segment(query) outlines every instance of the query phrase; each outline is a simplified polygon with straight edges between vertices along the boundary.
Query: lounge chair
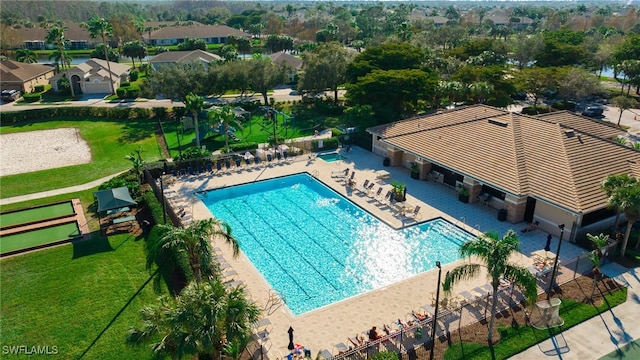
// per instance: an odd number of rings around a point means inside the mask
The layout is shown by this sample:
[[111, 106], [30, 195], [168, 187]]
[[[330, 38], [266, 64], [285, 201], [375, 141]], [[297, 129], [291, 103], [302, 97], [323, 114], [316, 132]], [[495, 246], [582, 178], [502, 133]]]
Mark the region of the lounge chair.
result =
[[280, 152], [276, 152], [276, 157], [278, 161], [281, 161], [282, 159], [282, 154]]
[[372, 191], [369, 192], [367, 196], [371, 198], [377, 199], [377, 198], [381, 196], [383, 188], [384, 187], [379, 187], [377, 191], [375, 193]]
[[331, 172], [331, 177], [334, 178], [343, 178], [347, 176], [348, 176], [349, 170], [349, 168], [345, 168], [344, 170], [335, 170]]
[[349, 351], [349, 349], [344, 343], [340, 342], [340, 343], [335, 344], [335, 346], [334, 346], [338, 353], [339, 354], [345, 353], [345, 352]]
[[363, 193], [366, 193], [368, 185], [369, 185], [369, 181], [367, 178], [362, 185], [357, 187], [356, 190]]
[[236, 169], [239, 170], [242, 168], [241, 160], [239, 159], [235, 159]]
[[229, 159], [226, 159], [225, 162], [225, 166], [227, 171], [230, 171], [231, 169], [231, 163]]
[[248, 167], [251, 165], [251, 160], [249, 158], [245, 158], [245, 162], [247, 168]]
[[480, 193], [477, 198], [480, 204], [487, 206], [489, 205], [492, 197], [492, 195], [488, 193]]
[[255, 158], [254, 156], [254, 161], [255, 167], [257, 167], [261, 164], [261, 160], [260, 158], [256, 156]]
[[207, 162], [206, 168], [207, 166], [207, 170], [209, 173], [213, 173], [213, 166], [211, 162]]
[[222, 170], [222, 163], [218, 161], [216, 163], [216, 171], [219, 172]]
[[413, 211], [406, 213], [404, 213], [404, 216], [408, 218], [412, 218], [416, 220], [419, 220], [421, 216], [420, 216], [419, 212], [421, 208], [420, 206], [416, 206], [413, 210]]
[[288, 153], [287, 151], [283, 151], [283, 157], [285, 162], [289, 161], [288, 160]]
[[272, 156], [271, 154], [267, 154], [267, 161], [270, 162], [273, 160]]

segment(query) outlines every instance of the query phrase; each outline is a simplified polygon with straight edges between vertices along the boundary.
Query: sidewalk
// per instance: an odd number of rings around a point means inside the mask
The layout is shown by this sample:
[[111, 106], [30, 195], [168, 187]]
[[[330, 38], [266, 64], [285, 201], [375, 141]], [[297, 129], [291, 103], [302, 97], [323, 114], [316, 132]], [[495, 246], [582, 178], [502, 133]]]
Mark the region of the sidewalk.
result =
[[55, 189], [47, 191], [29, 194], [13, 197], [0, 199], [0, 206], [29, 200], [47, 197], [57, 195], [76, 192], [90, 189], [96, 187], [105, 182], [117, 176], [123, 172], [115, 174], [113, 174], [103, 178], [95, 180], [91, 182], [79, 185], [63, 188]]
[[627, 269], [616, 263], [604, 265], [602, 271], [608, 276], [614, 278], [619, 282], [628, 284], [628, 293], [626, 302], [570, 329], [551, 339], [546, 340], [511, 358], [515, 360], [543, 359], [549, 357], [565, 359], [597, 359], [621, 348], [625, 345], [640, 337], [640, 319], [637, 314], [640, 309], [640, 268]]

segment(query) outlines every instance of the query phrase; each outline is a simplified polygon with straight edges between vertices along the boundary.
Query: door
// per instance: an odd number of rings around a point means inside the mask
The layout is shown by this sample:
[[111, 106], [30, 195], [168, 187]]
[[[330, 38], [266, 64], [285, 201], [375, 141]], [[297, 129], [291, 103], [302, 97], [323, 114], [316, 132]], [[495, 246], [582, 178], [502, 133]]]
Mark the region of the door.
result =
[[533, 221], [534, 213], [535, 213], [536, 199], [529, 197], [528, 196], [524, 214], [524, 219], [527, 223], [531, 223]]

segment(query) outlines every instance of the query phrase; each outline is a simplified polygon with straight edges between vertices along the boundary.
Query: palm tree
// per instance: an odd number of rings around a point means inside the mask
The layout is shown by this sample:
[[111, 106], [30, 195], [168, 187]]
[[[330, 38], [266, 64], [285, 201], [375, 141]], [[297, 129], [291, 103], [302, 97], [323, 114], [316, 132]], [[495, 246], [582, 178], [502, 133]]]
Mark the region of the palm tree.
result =
[[[53, 44], [57, 47], [60, 58], [60, 63], [64, 66], [67, 62], [65, 56], [65, 48], [70, 45], [70, 40], [65, 36], [64, 31], [68, 28], [55, 25], [49, 29], [47, 34], [45, 38], [45, 43]], [[75, 96], [75, 92], [73, 84], [69, 74], [69, 68], [67, 68], [65, 74], [69, 83], [72, 96]]]
[[609, 235], [600, 234], [595, 236], [590, 233], [586, 234], [587, 238], [591, 241], [595, 248], [592, 252], [587, 255], [593, 266], [593, 276], [594, 284], [592, 292], [590, 299], [594, 299], [593, 298], [595, 291], [600, 274], [600, 267], [602, 256], [603, 258], [602, 248], [607, 245], [609, 239]]
[[187, 258], [188, 268], [182, 268], [185, 274], [191, 273], [198, 284], [202, 281], [203, 276], [210, 277], [214, 272], [212, 265], [212, 253], [211, 238], [215, 238], [219, 237], [232, 246], [234, 257], [239, 254], [239, 245], [236, 238], [232, 235], [230, 226], [226, 222], [212, 218], [210, 219], [193, 221], [188, 227], [184, 228], [164, 224], [158, 225], [163, 234], [151, 250], [148, 259], [156, 259], [161, 257], [168, 258], [177, 258], [184, 256]]
[[186, 95], [185, 103], [186, 111], [191, 113], [193, 117], [195, 125], [196, 141], [196, 145], [199, 149], [200, 147], [199, 125], [198, 120], [198, 114], [204, 107], [204, 101], [202, 97], [194, 94], [193, 92]]
[[38, 59], [38, 58], [37, 54], [33, 51], [29, 49], [18, 49], [15, 54], [17, 62], [28, 63], [37, 63]]
[[223, 124], [225, 141], [225, 149], [226, 153], [229, 153], [229, 141], [230, 123], [233, 123], [240, 128], [242, 128], [242, 123], [237, 120], [235, 112], [233, 108], [229, 105], [225, 105], [210, 113], [210, 119], [214, 121], [218, 121], [219, 124]]
[[622, 211], [618, 203], [614, 202], [619, 199], [616, 197], [612, 197], [613, 193], [619, 188], [625, 186], [634, 185], [637, 181], [637, 179], [632, 177], [627, 174], [620, 174], [616, 175], [611, 175], [606, 178], [601, 184], [601, 188], [606, 194], [608, 198], [608, 203], [609, 207], [616, 209], [616, 217], [614, 222], [613, 231], [613, 236], [617, 230], [619, 222], [620, 215]]
[[127, 160], [131, 161], [133, 168], [136, 173], [139, 185], [140, 184], [142, 184], [142, 176], [141, 178], [142, 169], [144, 168], [145, 162], [141, 156], [142, 148], [140, 145], [136, 150], [125, 156]]
[[[74, 58], [65, 51], [63, 51], [63, 53], [56, 52], [52, 52], [48, 57], [49, 60], [53, 61], [57, 68], [61, 69], [70, 68], [70, 66], [71, 62]], [[62, 57], [64, 57], [65, 63], [62, 62]]]
[[627, 186], [622, 186], [615, 189], [609, 199], [609, 204], [616, 204], [624, 213], [627, 220], [627, 225], [620, 251], [620, 256], [624, 257], [630, 233], [634, 223], [640, 218], [640, 184], [636, 181]]
[[252, 333], [252, 325], [259, 319], [261, 311], [256, 304], [249, 299], [243, 288], [238, 287], [227, 290], [219, 278], [206, 282], [189, 284], [178, 297], [163, 296], [158, 299], [158, 303], [146, 306], [140, 312], [143, 322], [141, 329], [130, 328], [127, 339], [130, 344], [141, 344], [152, 339], [160, 339], [151, 346], [156, 356], [161, 357], [169, 356], [174, 359], [204, 357], [211, 359], [221, 359], [225, 350], [242, 344], [246, 345]]
[[88, 23], [84, 23], [81, 25], [87, 29], [91, 38], [94, 39], [99, 36], [102, 40], [106, 60], [110, 79], [110, 86], [111, 94], [115, 93], [114, 92], [113, 81], [108, 55], [110, 54], [108, 52], [106, 38], [111, 36], [113, 31], [113, 26], [103, 18], [94, 17], [90, 19]]
[[493, 346], [493, 331], [498, 297], [497, 292], [502, 277], [512, 284], [518, 284], [523, 288], [526, 299], [530, 301], [535, 301], [537, 294], [537, 286], [535, 277], [526, 269], [509, 262], [509, 257], [519, 251], [519, 240], [516, 233], [509, 229], [501, 239], [497, 232], [488, 232], [479, 236], [475, 239], [465, 242], [461, 247], [459, 251], [462, 257], [468, 257], [475, 255], [483, 264], [470, 263], [461, 265], [448, 272], [442, 287], [445, 292], [450, 292], [453, 286], [459, 282], [470, 279], [478, 275], [482, 267], [487, 269], [488, 275], [493, 291], [491, 313], [491, 318], [489, 326], [488, 341], [489, 346]]

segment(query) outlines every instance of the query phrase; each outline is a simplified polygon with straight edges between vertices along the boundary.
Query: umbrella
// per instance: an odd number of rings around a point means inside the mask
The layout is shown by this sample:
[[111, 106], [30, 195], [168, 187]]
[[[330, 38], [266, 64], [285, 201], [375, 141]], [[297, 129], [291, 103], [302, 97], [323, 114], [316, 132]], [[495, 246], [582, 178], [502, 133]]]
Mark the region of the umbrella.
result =
[[290, 148], [286, 145], [282, 144], [278, 146], [278, 150], [282, 152], [282, 151], [286, 151]]
[[288, 330], [289, 338], [289, 343], [287, 348], [290, 350], [292, 350], [296, 347], [295, 346], [293, 342], [293, 334], [294, 330], [291, 326]]
[[546, 245], [545, 246], [544, 250], [546, 251], [550, 251], [550, 245], [552, 237], [552, 236], [550, 233], [547, 237]]
[[244, 159], [252, 159], [253, 157], [253, 156], [248, 150], [244, 155]]

